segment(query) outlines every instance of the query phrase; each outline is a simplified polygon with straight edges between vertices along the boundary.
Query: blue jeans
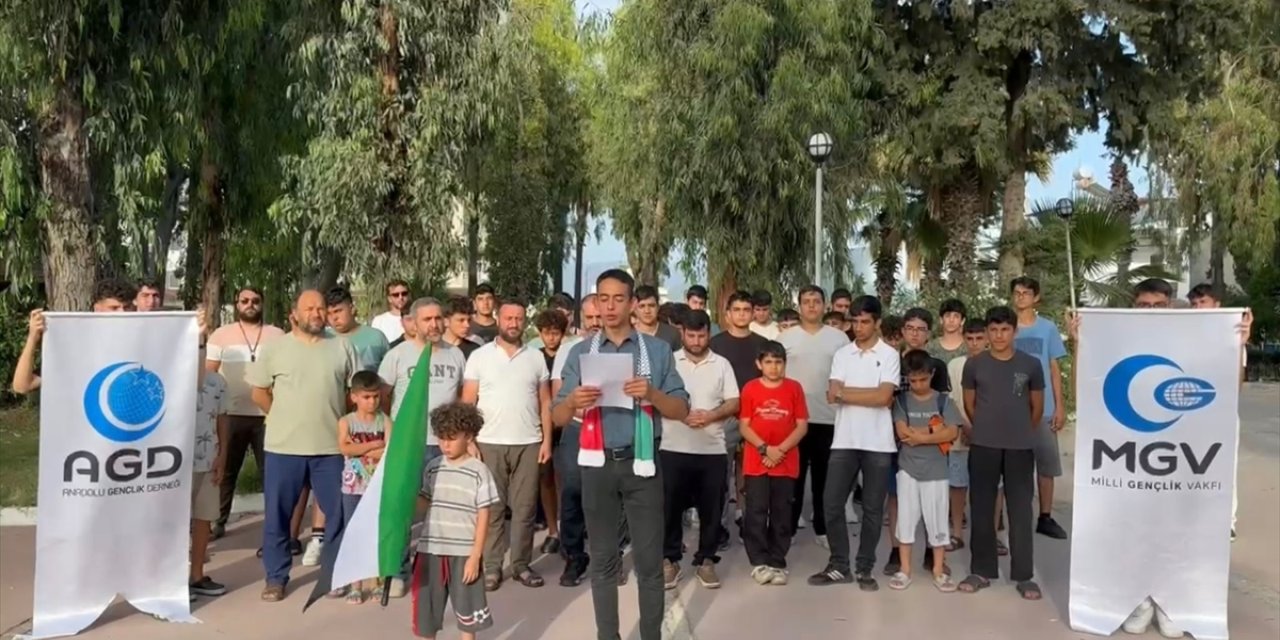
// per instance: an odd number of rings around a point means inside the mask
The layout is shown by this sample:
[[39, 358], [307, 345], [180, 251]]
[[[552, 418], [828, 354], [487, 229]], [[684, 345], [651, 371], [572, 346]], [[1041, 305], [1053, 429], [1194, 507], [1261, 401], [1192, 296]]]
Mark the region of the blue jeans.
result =
[[305, 485], [309, 485], [319, 507], [325, 515], [325, 537], [331, 541], [339, 535], [344, 525], [344, 512], [341, 497], [341, 481], [345, 459], [340, 455], [325, 455], [309, 456], [266, 452], [263, 474], [265, 509], [264, 517], [262, 561], [268, 585], [283, 585], [288, 583], [292, 561], [289, 546], [291, 516]]

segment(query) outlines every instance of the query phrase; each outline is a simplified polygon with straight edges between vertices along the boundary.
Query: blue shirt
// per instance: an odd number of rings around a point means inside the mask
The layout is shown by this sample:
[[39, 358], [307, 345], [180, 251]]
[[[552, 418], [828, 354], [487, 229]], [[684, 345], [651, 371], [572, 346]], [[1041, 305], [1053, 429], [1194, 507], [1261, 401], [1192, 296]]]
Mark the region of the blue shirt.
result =
[[1054, 322], [1046, 318], [1038, 316], [1034, 324], [1030, 326], [1018, 326], [1015, 338], [1015, 348], [1037, 358], [1041, 365], [1045, 383], [1043, 419], [1047, 421], [1053, 416], [1055, 409], [1055, 400], [1052, 388], [1050, 362], [1066, 356], [1067, 352], [1058, 328]]
[[[689, 398], [682, 379], [676, 370], [673, 354], [668, 343], [658, 338], [633, 332], [619, 345], [602, 338], [598, 353], [619, 353], [632, 354], [634, 358], [639, 358], [638, 338], [644, 340], [650, 359], [650, 384], [664, 394], [688, 402]], [[635, 419], [633, 410], [613, 407], [601, 407], [605, 447], [609, 449], [626, 447], [634, 445], [635, 429]], [[561, 375], [562, 386], [555, 400], [556, 404], [562, 402], [581, 384], [580, 355], [590, 353], [592, 340], [584, 339], [571, 347]], [[654, 438], [661, 438], [662, 420], [654, 420]]]

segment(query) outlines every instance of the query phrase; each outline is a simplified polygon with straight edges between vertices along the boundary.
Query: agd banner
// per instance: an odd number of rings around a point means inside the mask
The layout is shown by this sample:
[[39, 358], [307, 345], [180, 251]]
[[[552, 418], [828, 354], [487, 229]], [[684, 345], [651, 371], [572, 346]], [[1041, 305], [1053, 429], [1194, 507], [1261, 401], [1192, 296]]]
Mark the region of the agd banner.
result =
[[140, 610], [173, 621], [196, 622], [189, 612], [188, 567], [191, 468], [198, 376], [198, 327], [194, 313], [47, 313], [42, 353], [36, 568], [32, 638], [75, 635], [95, 621], [118, 594]]
[[1239, 309], [1191, 310], [1136, 310], [1082, 309], [1077, 379], [1078, 400], [1070, 587], [1070, 625], [1080, 631], [1109, 636], [1149, 596], [1176, 624], [1199, 640], [1226, 639], [1231, 511], [1240, 370]]

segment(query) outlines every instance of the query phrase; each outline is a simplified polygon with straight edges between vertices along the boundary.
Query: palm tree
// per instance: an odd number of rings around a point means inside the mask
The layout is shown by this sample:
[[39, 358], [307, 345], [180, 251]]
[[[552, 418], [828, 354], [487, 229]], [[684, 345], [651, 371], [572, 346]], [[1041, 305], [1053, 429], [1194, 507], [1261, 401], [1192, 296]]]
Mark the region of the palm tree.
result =
[[862, 225], [857, 233], [860, 239], [868, 244], [872, 253], [876, 293], [885, 309], [890, 306], [897, 290], [897, 273], [902, 264], [899, 251], [906, 250], [906, 280], [922, 279], [927, 288], [941, 285], [941, 268], [947, 247], [947, 235], [942, 225], [930, 215], [925, 197], [921, 194], [895, 188], [877, 190], [869, 197], [861, 219]]

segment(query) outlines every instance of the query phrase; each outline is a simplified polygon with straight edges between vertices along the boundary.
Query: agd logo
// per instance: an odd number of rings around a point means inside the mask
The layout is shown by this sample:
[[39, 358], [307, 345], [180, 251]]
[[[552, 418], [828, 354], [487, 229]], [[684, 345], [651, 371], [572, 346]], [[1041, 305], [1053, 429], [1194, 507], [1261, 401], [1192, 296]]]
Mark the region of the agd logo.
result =
[[[1171, 427], [1187, 413], [1206, 407], [1215, 400], [1217, 393], [1214, 387], [1203, 379], [1187, 376], [1179, 365], [1170, 359], [1152, 354], [1138, 354], [1122, 359], [1109, 370], [1104, 379], [1102, 392], [1104, 404], [1112, 417], [1127, 429], [1144, 434], [1153, 434]], [[1122, 461], [1130, 472], [1135, 472], [1135, 463], [1148, 473], [1157, 476], [1169, 475], [1177, 471], [1179, 459], [1175, 452], [1181, 451], [1193, 473], [1200, 475], [1206, 472], [1222, 444], [1214, 443], [1203, 457], [1197, 455], [1188, 444], [1157, 441], [1147, 443], [1139, 451], [1137, 442], [1125, 442], [1114, 448], [1104, 441], [1095, 438], [1092, 469], [1099, 470], [1104, 456], [1114, 461]], [[1177, 372], [1155, 385], [1151, 398], [1157, 406], [1178, 414], [1169, 419], [1145, 415], [1132, 403], [1131, 392], [1135, 378], [1153, 367], [1165, 367]]]
[[[159, 428], [165, 417], [165, 387], [159, 376], [136, 362], [118, 362], [100, 369], [90, 380], [83, 391], [83, 405], [86, 422], [102, 437], [114, 443], [131, 443], [144, 439]], [[181, 449], [165, 445], [139, 450], [131, 447], [118, 449], [101, 462], [91, 451], [81, 450], [72, 452], [64, 461], [64, 482], [70, 482], [75, 474], [86, 476], [89, 482], [97, 484], [101, 470], [113, 482], [130, 482], [145, 474], [148, 479], [176, 474], [182, 463]]]

